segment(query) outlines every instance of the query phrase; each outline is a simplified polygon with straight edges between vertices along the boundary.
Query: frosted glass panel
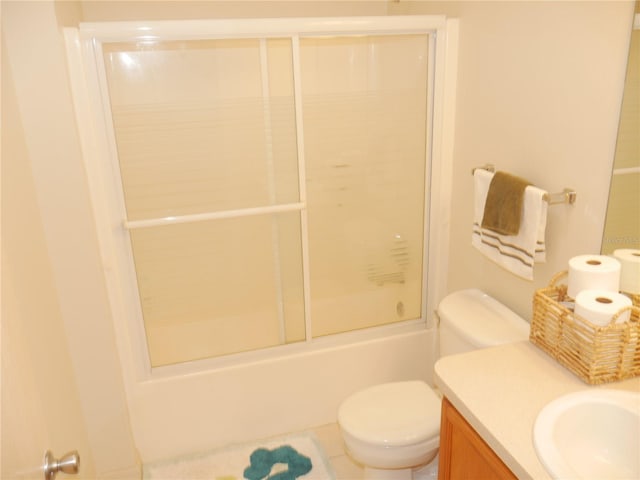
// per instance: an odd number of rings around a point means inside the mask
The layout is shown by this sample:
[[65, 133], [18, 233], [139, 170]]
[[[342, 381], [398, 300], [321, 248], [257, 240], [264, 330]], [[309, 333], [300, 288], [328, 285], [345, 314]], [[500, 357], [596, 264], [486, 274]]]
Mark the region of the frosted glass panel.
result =
[[[140, 306], [152, 367], [263, 349], [329, 335], [421, 318], [423, 312], [426, 182], [430, 47], [428, 34], [357, 35], [290, 38], [111, 43], [104, 46], [103, 55], [117, 159], [112, 170], [119, 173], [126, 211], [119, 213], [130, 235]], [[304, 145], [303, 155], [298, 159], [298, 140]]]
[[152, 366], [158, 366], [301, 341], [305, 339], [300, 240], [300, 222], [298, 212], [277, 215], [223, 220], [138, 229], [131, 232], [131, 237], [141, 303]]
[[104, 49], [105, 66], [109, 88], [113, 123], [128, 219], [136, 220], [295, 202], [299, 200], [291, 42], [287, 39], [237, 39], [124, 44], [107, 44]]
[[301, 60], [308, 200], [312, 328], [314, 337], [417, 318], [421, 315], [426, 156], [428, 39], [425, 35], [312, 38], [301, 40]]

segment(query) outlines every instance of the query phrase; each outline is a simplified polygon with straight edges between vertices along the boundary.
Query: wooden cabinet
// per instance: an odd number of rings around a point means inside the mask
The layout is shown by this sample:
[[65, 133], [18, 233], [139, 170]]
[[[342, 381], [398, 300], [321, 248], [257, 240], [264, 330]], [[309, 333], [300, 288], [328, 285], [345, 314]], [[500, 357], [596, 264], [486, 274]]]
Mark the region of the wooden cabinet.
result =
[[444, 397], [442, 407], [440, 441], [439, 472], [439, 480], [499, 480], [510, 479], [517, 480], [517, 478], [448, 400]]

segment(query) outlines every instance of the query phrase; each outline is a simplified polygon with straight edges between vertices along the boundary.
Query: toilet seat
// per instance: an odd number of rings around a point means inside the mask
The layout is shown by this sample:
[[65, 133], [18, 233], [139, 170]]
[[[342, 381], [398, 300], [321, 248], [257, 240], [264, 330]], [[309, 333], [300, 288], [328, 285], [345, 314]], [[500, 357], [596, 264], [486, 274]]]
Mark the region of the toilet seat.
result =
[[441, 401], [437, 394], [423, 381], [407, 381], [382, 384], [365, 389], [354, 394], [342, 403], [338, 412], [338, 423], [344, 431], [353, 437], [369, 444], [385, 446], [404, 446], [423, 442], [439, 435], [440, 421]]

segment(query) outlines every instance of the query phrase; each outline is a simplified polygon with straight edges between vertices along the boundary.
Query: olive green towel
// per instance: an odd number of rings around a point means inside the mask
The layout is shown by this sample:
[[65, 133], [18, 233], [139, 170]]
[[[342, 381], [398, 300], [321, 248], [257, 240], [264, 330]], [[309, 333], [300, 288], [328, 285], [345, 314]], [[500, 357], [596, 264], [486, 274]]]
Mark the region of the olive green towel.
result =
[[491, 180], [484, 208], [484, 212], [482, 220], [482, 228], [488, 229], [503, 235], [517, 235], [520, 228], [523, 206], [524, 190], [530, 183], [523, 179], [498, 170]]

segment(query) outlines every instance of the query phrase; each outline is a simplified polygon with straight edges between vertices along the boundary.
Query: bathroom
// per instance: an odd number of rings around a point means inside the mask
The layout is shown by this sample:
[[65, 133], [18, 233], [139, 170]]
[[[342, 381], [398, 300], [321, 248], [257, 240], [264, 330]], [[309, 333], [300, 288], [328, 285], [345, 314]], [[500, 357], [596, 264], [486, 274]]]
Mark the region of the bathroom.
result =
[[[3, 2], [2, 283], [3, 326], [2, 473], [22, 471], [47, 448], [59, 454], [75, 448], [82, 452], [86, 478], [128, 478], [139, 469], [139, 457], [155, 458], [317, 426], [333, 422], [338, 403], [359, 387], [394, 379], [420, 378], [431, 381], [435, 342], [432, 328], [349, 345], [334, 345], [314, 354], [223, 368], [209, 374], [185, 375], [174, 381], [142, 382], [131, 392], [134, 373], [122, 371], [112, 318], [69, 91], [67, 68], [58, 27], [76, 25], [81, 21], [234, 17], [395, 15], [402, 14], [442, 14], [459, 19], [457, 71], [450, 196], [449, 251], [443, 253], [438, 280], [443, 286], [441, 293], [474, 286], [492, 294], [525, 318], [530, 317], [532, 291], [542, 286], [576, 254], [600, 251], [627, 59], [632, 2], [494, 2], [366, 1], [352, 2], [48, 2]], [[550, 208], [547, 232], [548, 262], [536, 268], [534, 282], [518, 280], [478, 255], [469, 245], [472, 213], [471, 169], [487, 162], [520, 175], [553, 192], [572, 186], [579, 194], [576, 205]]]

